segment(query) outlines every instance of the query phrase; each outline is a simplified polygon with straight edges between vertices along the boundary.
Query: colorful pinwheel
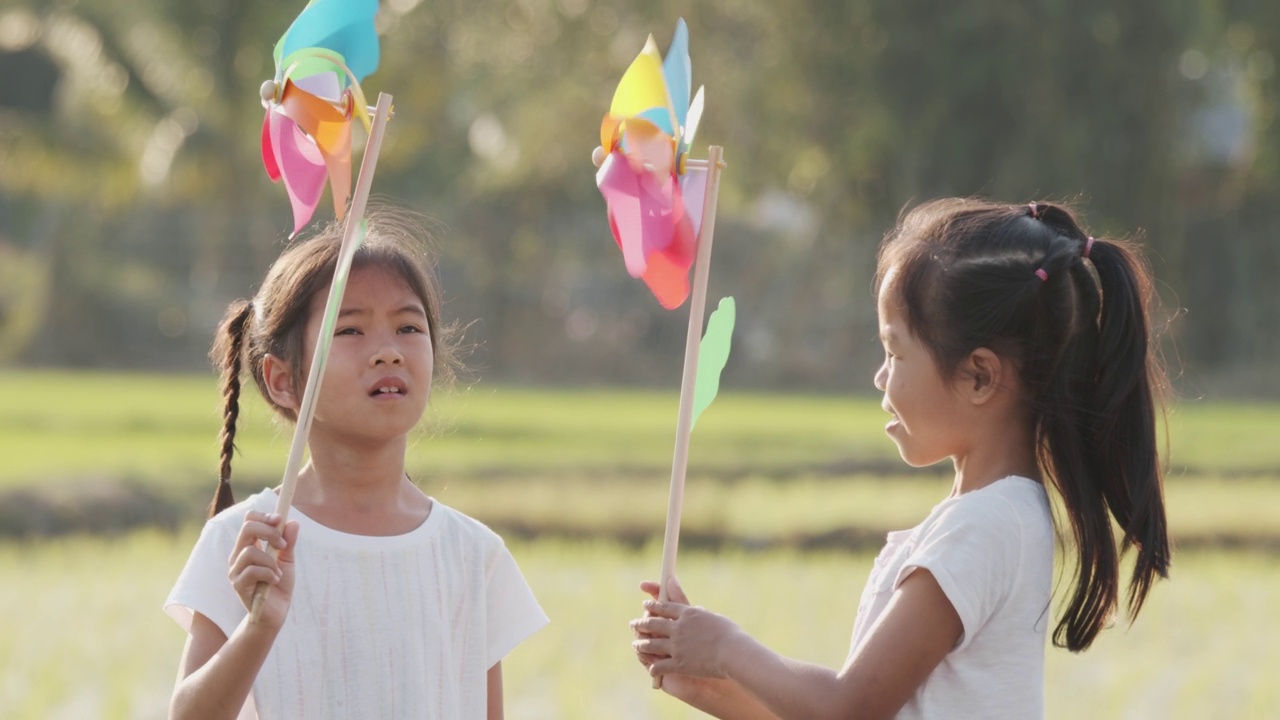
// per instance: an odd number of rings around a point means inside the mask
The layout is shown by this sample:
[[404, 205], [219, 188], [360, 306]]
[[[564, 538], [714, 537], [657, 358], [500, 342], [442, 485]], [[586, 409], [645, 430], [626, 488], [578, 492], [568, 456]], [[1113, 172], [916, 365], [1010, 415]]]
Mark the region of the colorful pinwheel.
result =
[[[699, 414], [710, 404], [718, 389], [720, 372], [727, 361], [736, 310], [732, 298], [726, 298], [710, 320], [705, 340], [698, 342], [704, 316], [722, 153], [720, 146], [710, 146], [706, 161], [687, 158], [702, 113], [703, 88], [690, 100], [691, 75], [686, 24], [680, 19], [665, 61], [660, 57], [652, 36], [622, 77], [601, 127], [601, 144], [593, 155], [597, 184], [606, 202], [611, 228], [630, 276], [642, 278], [664, 309], [675, 309], [691, 297], [663, 552], [659, 598], [665, 601], [668, 583], [675, 571], [690, 435]], [[706, 344], [708, 363], [699, 367], [699, 350]], [[696, 266], [691, 290], [689, 273]]]
[[702, 87], [690, 103], [691, 72], [686, 24], [679, 20], [665, 61], [660, 56], [652, 36], [622, 77], [601, 127], [601, 147], [596, 151], [597, 185], [606, 201], [612, 232], [623, 254], [628, 274], [643, 279], [664, 309], [678, 308], [689, 295], [689, 271], [695, 259], [706, 181], [705, 166], [691, 169], [686, 157], [699, 123], [703, 104]]
[[261, 139], [263, 161], [268, 176], [275, 182], [283, 181], [293, 208], [295, 234], [310, 221], [328, 178], [337, 219], [343, 219], [351, 189], [351, 121], [358, 116], [368, 132], [370, 125], [368, 107], [359, 83], [379, 64], [379, 43], [374, 24], [378, 0], [311, 0], [274, 47], [275, 79], [264, 82], [261, 95], [266, 109]]

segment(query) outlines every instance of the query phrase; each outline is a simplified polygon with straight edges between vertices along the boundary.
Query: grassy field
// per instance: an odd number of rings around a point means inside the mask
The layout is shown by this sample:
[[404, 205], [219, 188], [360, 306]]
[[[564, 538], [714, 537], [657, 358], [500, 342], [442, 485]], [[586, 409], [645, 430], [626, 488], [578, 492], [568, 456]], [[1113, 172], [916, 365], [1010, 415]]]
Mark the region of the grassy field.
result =
[[[174, 535], [147, 530], [112, 540], [66, 539], [33, 545], [0, 545], [0, 616], [6, 618], [0, 644], [0, 716], [16, 720], [163, 717], [185, 635], [159, 608], [195, 537], [194, 529]], [[1136, 625], [1111, 629], [1083, 656], [1050, 649], [1047, 666], [1048, 718], [1280, 718], [1280, 657], [1274, 619], [1280, 592], [1280, 566], [1273, 557], [1245, 553], [1197, 552], [1180, 555], [1174, 579], [1157, 587]], [[512, 543], [512, 549], [553, 623], [516, 650], [503, 664], [509, 717], [530, 720], [668, 719], [702, 717], [652, 689], [630, 652], [627, 621], [639, 613], [638, 581], [655, 575], [661, 553], [655, 545], [636, 552], [605, 543], [580, 544], [547, 542]], [[870, 554], [769, 552], [686, 553], [679, 572], [695, 601], [728, 614], [777, 651], [835, 666], [846, 656], [857, 597], [870, 566]]]
[[[507, 531], [583, 537], [604, 533], [642, 540], [662, 531], [677, 400], [676, 393], [633, 391], [556, 391], [478, 388], [439, 397], [410, 453], [410, 472], [428, 492]], [[753, 546], [765, 540], [803, 545], [852, 524], [874, 539], [885, 530], [913, 525], [946, 490], [948, 479], [935, 469], [910, 474], [881, 430], [885, 417], [874, 398], [726, 394], [702, 418], [692, 440], [685, 528], [691, 540], [719, 538]], [[117, 508], [136, 487], [168, 497], [166, 525], [196, 519], [213, 488], [219, 408], [213, 379], [201, 376], [95, 375], [29, 372], [0, 374], [0, 490], [35, 492], [56, 504], [92, 503], [62, 523], [90, 522], [98, 507]], [[1280, 448], [1271, 435], [1280, 425], [1280, 407], [1186, 403], [1172, 410], [1168, 427], [1172, 456], [1167, 491], [1173, 533], [1191, 545], [1280, 543], [1280, 506], [1276, 504]], [[239, 497], [278, 482], [293, 428], [275, 422], [253, 392], [246, 394], [233, 482]], [[0, 535], [4, 535], [5, 509], [0, 507]], [[31, 519], [19, 509], [13, 523]], [[134, 509], [142, 522], [152, 510]]]
[[[213, 486], [220, 408], [215, 380], [207, 375], [116, 375], [0, 371], [0, 451], [7, 460], [0, 468], [0, 488], [93, 476], [116, 476], [173, 487]], [[590, 390], [526, 390], [477, 386], [437, 397], [409, 461], [425, 476], [561, 473], [567, 468], [616, 475], [620, 472], [669, 473], [677, 402], [677, 392]], [[724, 393], [699, 422], [691, 449], [690, 470], [729, 474], [747, 472], [768, 474], [818, 468], [873, 467], [888, 472], [902, 468], [893, 445], [880, 433], [886, 419], [877, 398], [845, 396], [799, 396]], [[1169, 412], [1170, 465], [1176, 474], [1280, 476], [1280, 445], [1273, 438], [1280, 421], [1278, 406], [1183, 402]], [[251, 388], [245, 394], [237, 472], [252, 477], [277, 478], [293, 427], [276, 423]]]
[[[194, 540], [201, 507], [212, 487], [218, 407], [212, 378], [198, 376], [87, 375], [0, 372], [0, 523], [22, 517], [31, 498], [64, 504], [114, 491], [143, 525], [156, 518], [127, 502], [128, 493], [154, 492], [171, 499], [173, 532], [141, 528], [115, 535], [0, 542], [0, 718], [147, 718], [163, 716], [184, 635], [159, 607]], [[638, 612], [638, 582], [657, 573], [676, 405], [675, 392], [518, 390], [479, 387], [437, 399], [426, 431], [410, 452], [414, 476], [430, 494], [503, 530], [553, 624], [516, 651], [504, 665], [510, 718], [690, 718], [699, 716], [651, 689], [629, 651], [626, 621]], [[693, 440], [680, 572], [695, 601], [725, 612], [781, 652], [835, 666], [845, 655], [859, 593], [884, 530], [913, 525], [946, 493], [950, 479], [935, 470], [907, 474], [881, 430], [885, 418], [873, 398], [727, 394], [701, 418]], [[1158, 586], [1137, 624], [1114, 628], [1082, 657], [1050, 650], [1047, 686], [1049, 717], [1131, 718], [1280, 717], [1280, 629], [1273, 620], [1280, 597], [1280, 445], [1274, 442], [1280, 407], [1183, 402], [1170, 414], [1171, 467], [1167, 488], [1171, 527], [1181, 547], [1171, 581]], [[260, 401], [248, 402], [235, 483], [240, 494], [277, 482], [292, 428], [275, 426]], [[99, 502], [90, 512], [116, 513], [117, 507]]]

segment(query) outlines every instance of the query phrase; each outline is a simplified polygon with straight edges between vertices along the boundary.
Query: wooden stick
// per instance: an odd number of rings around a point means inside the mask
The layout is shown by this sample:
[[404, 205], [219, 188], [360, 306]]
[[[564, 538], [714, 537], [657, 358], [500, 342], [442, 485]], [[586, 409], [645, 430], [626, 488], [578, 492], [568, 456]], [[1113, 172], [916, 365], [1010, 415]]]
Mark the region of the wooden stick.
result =
[[[711, 167], [711, 159], [709, 158], [704, 160], [689, 158], [685, 160], [685, 168], [707, 168]], [[715, 166], [720, 169], [724, 169], [726, 164], [722, 161], [717, 161]]]
[[[360, 230], [392, 100], [390, 95], [380, 92], [374, 120], [371, 127], [346, 224], [333, 279], [330, 288], [302, 401], [298, 413], [295, 431], [278, 498], [276, 513], [281, 516], [282, 528], [291, 507], [315, 410], [315, 402], [321, 386], [332, 340], [333, 331], [341, 304], [353, 257], [363, 239]], [[259, 622], [269, 587], [264, 581], [256, 586], [250, 609], [251, 622]], [[269, 549], [273, 557], [278, 556], [278, 549], [273, 546]]]
[[[667, 586], [675, 571], [687, 465], [689, 443], [692, 426], [695, 383], [705, 307], [713, 238], [720, 172], [724, 165], [721, 159], [723, 147], [710, 145], [706, 162], [708, 170], [689, 315], [679, 409], [660, 578], [659, 601], [668, 601]], [[661, 688], [661, 676], [654, 678], [653, 688]]]

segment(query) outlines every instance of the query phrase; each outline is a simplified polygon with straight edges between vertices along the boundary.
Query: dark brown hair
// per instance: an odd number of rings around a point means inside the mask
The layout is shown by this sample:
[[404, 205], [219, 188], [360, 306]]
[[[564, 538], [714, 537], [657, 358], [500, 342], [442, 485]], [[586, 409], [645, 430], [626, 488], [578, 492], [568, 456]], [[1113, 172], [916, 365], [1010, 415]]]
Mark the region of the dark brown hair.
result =
[[[1149, 309], [1153, 296], [1152, 279], [1136, 244], [1116, 239], [1091, 239], [1069, 207], [1045, 203], [1015, 206], [974, 199], [944, 199], [924, 204], [905, 214], [879, 250], [876, 292], [891, 268], [896, 274], [889, 291], [903, 308], [911, 332], [930, 350], [943, 377], [952, 377], [970, 352], [983, 346], [1014, 363], [1034, 427], [1040, 468], [1061, 498], [1076, 550], [1075, 576], [1068, 603], [1054, 633], [1054, 643], [1076, 652], [1087, 648], [1115, 614], [1119, 591], [1119, 556], [1134, 546], [1138, 552], [1129, 585], [1128, 606], [1131, 618], [1139, 612], [1155, 578], [1167, 576], [1170, 559], [1157, 439], [1156, 408], [1168, 384], [1153, 349]], [[1112, 531], [1111, 516], [1124, 532], [1119, 552]]]
[[[210, 518], [234, 503], [230, 480], [242, 373], [247, 371], [274, 412], [291, 421], [297, 420], [294, 411], [273, 403], [267, 389], [262, 367], [267, 353], [288, 363], [294, 383], [305, 382], [303, 362], [304, 335], [313, 296], [326, 290], [333, 279], [345, 226], [336, 220], [309, 237], [288, 247], [274, 263], [253, 300], [236, 300], [229, 306], [217, 330], [210, 356], [222, 379], [223, 425], [220, 434], [219, 484], [210, 509]], [[434, 378], [438, 383], [452, 380], [456, 367], [451, 328], [440, 327], [440, 294], [425, 244], [430, 240], [423, 217], [406, 210], [389, 206], [380, 206], [366, 211], [366, 238], [352, 261], [352, 273], [371, 266], [394, 271], [422, 302], [427, 315], [434, 360]]]

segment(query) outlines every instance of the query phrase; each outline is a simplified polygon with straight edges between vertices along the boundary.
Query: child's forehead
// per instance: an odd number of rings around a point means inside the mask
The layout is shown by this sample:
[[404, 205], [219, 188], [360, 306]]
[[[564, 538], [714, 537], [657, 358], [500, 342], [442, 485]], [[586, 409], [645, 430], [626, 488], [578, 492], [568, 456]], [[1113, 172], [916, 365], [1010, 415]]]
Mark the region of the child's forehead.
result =
[[360, 282], [366, 282], [371, 285], [393, 285], [408, 290], [412, 289], [407, 277], [398, 268], [386, 263], [366, 263], [352, 268], [349, 284]]
[[[397, 269], [379, 264], [369, 264], [352, 269], [343, 293], [342, 307], [345, 309], [353, 306], [389, 302], [422, 306], [423, 302], [407, 279]], [[315, 293], [312, 299], [312, 307], [323, 307], [327, 301], [330, 287], [326, 285]]]

